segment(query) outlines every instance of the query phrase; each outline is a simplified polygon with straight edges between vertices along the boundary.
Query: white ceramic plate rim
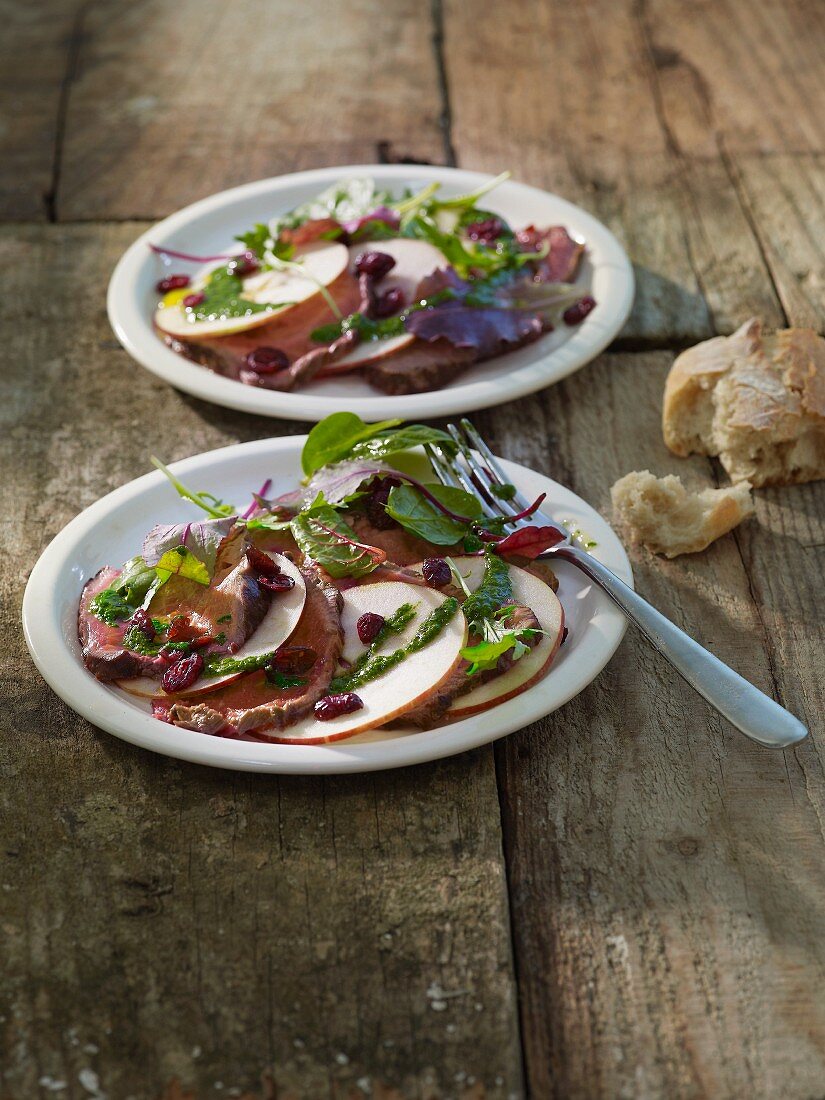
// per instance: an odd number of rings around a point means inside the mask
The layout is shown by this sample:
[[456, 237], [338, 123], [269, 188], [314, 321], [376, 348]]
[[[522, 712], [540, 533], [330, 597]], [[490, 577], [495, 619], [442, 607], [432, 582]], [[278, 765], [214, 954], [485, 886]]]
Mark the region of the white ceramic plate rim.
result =
[[[279, 193], [305, 186], [308, 196], [347, 176], [369, 176], [387, 185], [422, 176], [452, 186], [458, 193], [471, 190], [490, 178], [488, 174], [441, 167], [398, 165], [345, 165], [270, 178], [220, 192], [184, 208], [149, 228], [127, 249], [114, 270], [108, 287], [107, 306], [110, 322], [121, 344], [142, 366], [182, 391], [224, 406], [261, 415], [316, 421], [344, 406], [367, 420], [397, 416], [405, 419], [455, 414], [495, 405], [529, 394], [556, 382], [595, 358], [621, 330], [632, 306], [634, 291], [633, 269], [620, 243], [604, 225], [579, 207], [551, 193], [509, 180], [500, 186], [501, 195], [549, 203], [548, 218], [556, 219], [586, 241], [589, 258], [598, 279], [598, 306], [562, 345], [542, 353], [542, 341], [509, 354], [510, 363], [492, 377], [458, 383], [445, 389], [414, 395], [336, 396], [299, 392], [284, 394], [245, 386], [190, 362], [164, 345], [153, 331], [142, 286], [148, 266], [155, 260], [147, 244], [172, 244], [174, 236], [201, 218], [243, 199], [271, 195], [275, 212]], [[518, 357], [533, 355], [530, 361], [520, 366]]]
[[[23, 629], [30, 654], [47, 683], [78, 713], [97, 726], [129, 742], [172, 757], [211, 766], [261, 772], [308, 774], [359, 772], [404, 766], [450, 756], [492, 741], [549, 714], [577, 694], [596, 677], [619, 646], [627, 620], [601, 592], [594, 593], [597, 608], [576, 642], [578, 659], [552, 671], [534, 687], [495, 708], [438, 729], [381, 741], [310, 746], [252, 743], [209, 736], [165, 724], [140, 711], [121, 694], [94, 679], [82, 666], [72, 614], [67, 621], [65, 608], [79, 597], [77, 561], [88, 559], [91, 543], [97, 568], [107, 563], [106, 546], [95, 546], [95, 534], [114, 512], [129, 506], [129, 527], [138, 542], [151, 522], [140, 499], [164, 482], [161, 473], [151, 472], [106, 495], [75, 518], [49, 544], [32, 571], [23, 600]], [[542, 475], [511, 462], [502, 461], [509, 476], [529, 493], [545, 491], [559, 518], [571, 517], [598, 542], [593, 554], [631, 584], [631, 568], [623, 548], [608, 524], [578, 496]], [[236, 459], [249, 460], [250, 470], [274, 459], [297, 467], [304, 436], [256, 441], [211, 451], [174, 464], [171, 468], [185, 481]], [[568, 568], [581, 595], [591, 587], [585, 577], [571, 566], [559, 563], [559, 573]]]

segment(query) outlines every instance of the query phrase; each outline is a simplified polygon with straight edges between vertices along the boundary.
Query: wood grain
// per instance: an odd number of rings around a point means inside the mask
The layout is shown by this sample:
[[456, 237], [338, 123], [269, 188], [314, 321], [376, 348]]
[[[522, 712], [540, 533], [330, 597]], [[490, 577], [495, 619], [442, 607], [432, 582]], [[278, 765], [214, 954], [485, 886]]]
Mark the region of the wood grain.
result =
[[[823, 566], [825, 483], [757, 494], [757, 517], [702, 554], [667, 562], [638, 549], [632, 553], [637, 586], [653, 603], [743, 674], [808, 720], [813, 736], [788, 756], [764, 751], [732, 732], [632, 630], [605, 673], [570, 706], [497, 746], [529, 1094], [542, 1097], [793, 1097], [818, 1096], [825, 1071], [825, 1018], [820, 990], [825, 968], [825, 871], [822, 656], [825, 639], [816, 591]], [[543, 395], [479, 417], [501, 451], [561, 479], [609, 515], [609, 485], [631, 468], [680, 473], [689, 484], [713, 485], [716, 476], [707, 459], [677, 460], [665, 450], [659, 430], [661, 391], [671, 354], [608, 356]]]
[[[811, 54], [811, 31], [822, 18], [811, 3], [791, 4], [780, 18], [785, 34], [770, 65], [788, 65], [787, 52], [799, 48], [800, 72], [781, 82], [782, 107], [762, 108], [761, 97], [771, 95], [763, 69], [764, 27], [779, 5], [749, 4], [747, 17], [741, 4], [648, 4], [598, 0], [572, 7], [554, 0], [508, 5], [508, 35], [500, 35], [496, 4], [485, 1], [472, 5], [446, 1], [445, 41], [452, 142], [461, 165], [494, 172], [509, 166], [519, 179], [560, 192], [594, 212], [615, 231], [635, 261], [638, 297], [619, 346], [677, 346], [732, 329], [755, 313], [771, 326], [810, 317], [811, 309], [787, 308], [807, 295], [792, 271], [781, 281], [755, 222], [753, 206], [745, 203], [732, 158], [758, 164], [761, 156], [797, 146], [814, 154], [824, 149], [821, 113], [807, 98], [822, 81], [822, 68]], [[802, 185], [794, 190], [800, 217], [793, 222], [797, 248], [816, 261], [805, 268], [808, 285], [822, 286], [825, 273], [817, 245], [816, 219], [822, 215], [820, 198]], [[780, 182], [762, 171], [759, 218], [779, 200]], [[478, 94], [477, 73], [484, 72], [485, 94]]]
[[25, 654], [19, 624], [20, 597], [28, 571], [44, 546], [81, 508], [147, 468], [150, 452], [172, 459], [238, 440], [302, 430], [300, 426], [233, 414], [179, 395], [136, 366], [112, 339], [103, 310], [105, 282], [114, 260], [143, 226], [10, 228], [0, 234], [0, 270], [10, 274], [1, 291], [11, 308], [0, 399], [2, 605], [4, 728], [1, 801], [0, 1095], [6, 1100], [52, 1095], [39, 1080], [65, 1081], [60, 1097], [86, 1098], [90, 1071], [107, 1097], [156, 1100], [175, 1078], [199, 1097], [255, 1092], [262, 1074], [271, 1074], [281, 1097], [446, 1096], [482, 1086], [486, 1097], [521, 1095], [520, 1061], [499, 812], [491, 749], [427, 767], [347, 779], [275, 778], [209, 770], [166, 760], [117, 741], [81, 720], [47, 688]]
[[67, 84], [73, 70], [77, 47], [77, 24], [83, 0], [40, 0], [36, 3], [20, 3], [16, 0], [0, 0], [0, 104], [0, 220], [49, 220], [53, 214]]
[[309, 0], [298, 7], [284, 0], [236, 0], [230, 5], [205, 5], [199, 0], [171, 4], [157, 0], [124, 5], [115, 0], [104, 0], [90, 7], [83, 23], [83, 43], [69, 96], [63, 161], [57, 208], [60, 220], [160, 217], [196, 199], [235, 184], [305, 168], [346, 163], [374, 163], [382, 154], [442, 162], [444, 154], [436, 64], [429, 21], [411, 0], [387, 6], [371, 0], [355, 0], [340, 14], [322, 0]]

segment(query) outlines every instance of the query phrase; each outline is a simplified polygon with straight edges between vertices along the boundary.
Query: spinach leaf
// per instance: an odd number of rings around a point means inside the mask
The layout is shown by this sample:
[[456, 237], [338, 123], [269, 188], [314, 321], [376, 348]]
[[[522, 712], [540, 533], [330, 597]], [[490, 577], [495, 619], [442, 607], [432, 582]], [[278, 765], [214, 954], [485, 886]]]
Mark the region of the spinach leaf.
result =
[[142, 605], [157, 577], [155, 569], [148, 566], [142, 557], [138, 556], [126, 562], [121, 573], [116, 582], [116, 589], [133, 609]]
[[321, 421], [311, 430], [303, 449], [301, 461], [304, 474], [310, 476], [323, 466], [344, 459], [357, 444], [401, 423], [401, 421], [394, 419], [372, 424], [365, 423], [356, 414], [348, 412], [336, 412]]
[[477, 498], [460, 489], [436, 484], [425, 485], [427, 492], [449, 510], [450, 514], [445, 514], [419, 489], [407, 483], [391, 488], [386, 507], [387, 514], [412, 533], [436, 545], [450, 546], [460, 541], [470, 530], [472, 521], [481, 517], [481, 506]]
[[456, 452], [456, 445], [448, 433], [423, 425], [412, 424], [402, 427], [395, 431], [384, 432], [353, 447], [350, 453], [350, 458], [377, 460], [428, 443], [436, 444], [445, 451], [451, 454]]

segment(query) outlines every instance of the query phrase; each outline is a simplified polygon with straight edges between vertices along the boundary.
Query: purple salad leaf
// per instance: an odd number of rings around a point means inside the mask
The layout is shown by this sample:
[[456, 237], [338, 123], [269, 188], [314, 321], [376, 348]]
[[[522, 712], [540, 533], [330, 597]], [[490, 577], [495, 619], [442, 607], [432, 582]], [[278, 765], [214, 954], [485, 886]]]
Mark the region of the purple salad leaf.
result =
[[305, 508], [321, 493], [325, 502], [332, 505], [339, 504], [356, 492], [363, 482], [377, 476], [394, 475], [395, 471], [386, 469], [380, 465], [361, 460], [346, 460], [323, 467], [312, 476], [303, 493]]
[[144, 541], [142, 555], [147, 565], [152, 566], [156, 565], [167, 551], [182, 545], [207, 567], [210, 574], [213, 572], [219, 547], [235, 523], [235, 516], [201, 521], [168, 525], [156, 525], [147, 535]]
[[548, 247], [547, 255], [536, 262], [534, 276], [536, 282], [548, 283], [572, 282], [576, 275], [584, 252], [584, 245], [574, 240], [563, 226], [554, 226], [541, 230], [532, 225], [516, 233], [517, 240], [523, 252], [539, 252], [544, 246]]
[[458, 301], [448, 301], [441, 305], [411, 313], [405, 321], [407, 330], [419, 338], [429, 342], [445, 339], [456, 348], [473, 348], [480, 358], [488, 358], [539, 338], [543, 330], [542, 322], [537, 316], [518, 310], [495, 307], [469, 307]]

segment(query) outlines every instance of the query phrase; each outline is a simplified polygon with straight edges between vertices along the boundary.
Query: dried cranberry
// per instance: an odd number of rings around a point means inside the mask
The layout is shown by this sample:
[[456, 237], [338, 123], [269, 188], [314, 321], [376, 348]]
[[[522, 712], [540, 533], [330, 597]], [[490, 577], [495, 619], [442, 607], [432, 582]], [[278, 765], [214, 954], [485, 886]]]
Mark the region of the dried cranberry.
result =
[[315, 717], [321, 721], [328, 721], [345, 714], [352, 713], [363, 708], [364, 704], [360, 697], [352, 692], [330, 695], [317, 701], [314, 707]]
[[318, 659], [318, 653], [310, 647], [304, 646], [287, 646], [277, 650], [269, 663], [269, 667], [276, 671], [287, 674], [299, 675], [308, 671], [314, 666]]
[[274, 560], [261, 550], [254, 546], [248, 546], [246, 550], [246, 556], [249, 563], [257, 573], [266, 576], [275, 576], [281, 572], [280, 568]]
[[158, 293], [165, 294], [174, 290], [182, 289], [189, 286], [191, 279], [186, 275], [181, 274], [177, 275], [172, 275], [160, 280], [156, 285], [156, 289]]
[[161, 678], [161, 687], [168, 693], [180, 692], [192, 686], [199, 677], [204, 665], [203, 657], [197, 652], [177, 660], [168, 667]]
[[399, 312], [406, 304], [403, 292], [398, 287], [394, 287], [376, 298], [372, 306], [372, 313], [375, 318], [384, 318], [389, 317]]
[[376, 250], [362, 252], [355, 260], [355, 269], [359, 275], [366, 275], [377, 280], [383, 278], [396, 264], [396, 259], [389, 254]]
[[397, 526], [396, 521], [386, 512], [386, 506], [391, 488], [401, 484], [400, 480], [392, 477], [374, 479], [371, 484], [372, 490], [366, 501], [365, 508], [367, 517], [372, 525], [380, 530], [387, 530]]
[[450, 568], [447, 562], [442, 558], [426, 558], [422, 564], [422, 574], [429, 585], [438, 588], [443, 587], [451, 581], [452, 576]]
[[356, 623], [356, 627], [359, 638], [364, 645], [368, 645], [373, 642], [383, 627], [386, 621], [384, 617], [378, 613], [366, 612], [359, 617]]
[[250, 252], [246, 252], [233, 260], [226, 266], [231, 274], [241, 277], [250, 275], [258, 271], [260, 267], [260, 263], [254, 253]]
[[249, 352], [244, 359], [245, 367], [257, 374], [272, 374], [289, 367], [290, 361], [288, 357], [281, 349], [265, 346], [261, 346]]
[[473, 223], [467, 226], [466, 231], [470, 240], [477, 241], [487, 244], [494, 243], [501, 235], [504, 228], [503, 223], [496, 217], [492, 217]]
[[593, 297], [587, 295], [566, 310], [563, 314], [563, 319], [566, 324], [570, 326], [579, 324], [595, 307], [597, 303]]
[[154, 639], [157, 633], [152, 620], [145, 609], [138, 609], [133, 615], [130, 621], [130, 626], [142, 632], [149, 642]]
[[202, 292], [197, 292], [183, 297], [183, 305], [187, 308], [194, 308], [203, 303], [205, 299], [205, 294]]
[[289, 575], [283, 573], [279, 573], [273, 576], [258, 576], [258, 582], [260, 586], [274, 593], [291, 589], [295, 586], [295, 580]]

